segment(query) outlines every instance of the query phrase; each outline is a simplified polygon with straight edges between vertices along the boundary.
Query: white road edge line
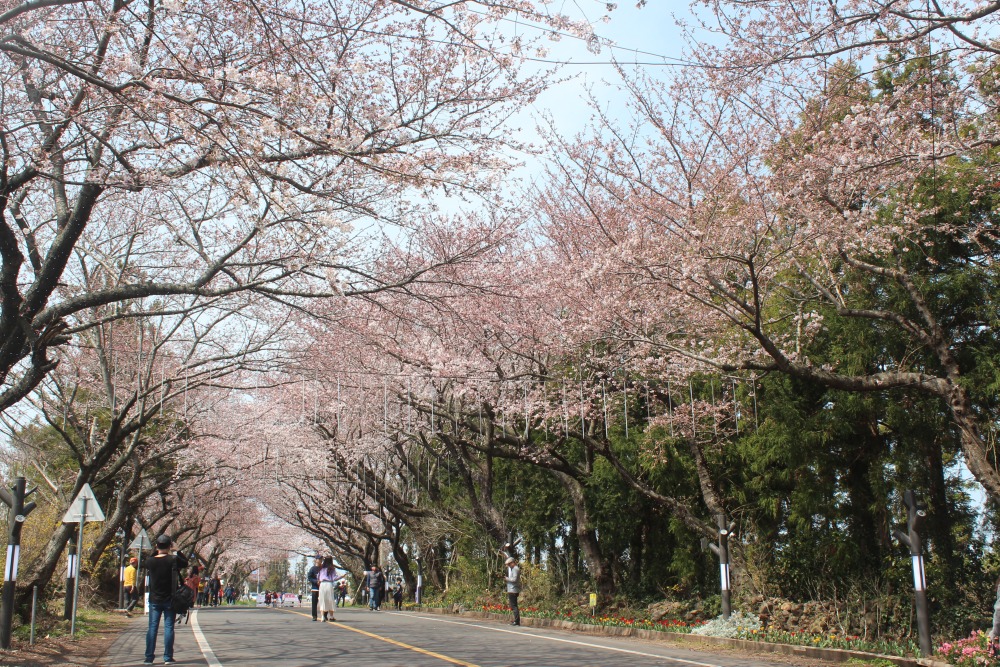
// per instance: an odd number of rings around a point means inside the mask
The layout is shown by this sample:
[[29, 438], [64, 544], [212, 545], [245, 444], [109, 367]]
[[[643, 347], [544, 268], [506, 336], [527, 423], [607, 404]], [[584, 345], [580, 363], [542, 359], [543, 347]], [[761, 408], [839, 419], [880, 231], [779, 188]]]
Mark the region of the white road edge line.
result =
[[[693, 661], [680, 658], [649, 653], [627, 649], [607, 646], [586, 642], [529, 633], [532, 638], [542, 639], [617, 652], [677, 662], [700, 667], [723, 667], [716, 664]], [[516, 631], [490, 626], [486, 626], [470, 622], [449, 620], [432, 617], [416, 616], [418, 618], [431, 621], [475, 627], [495, 631], [525, 636], [524, 631]], [[413, 618], [414, 614], [408, 613], [404, 615]], [[394, 614], [401, 614], [401, 612], [388, 612]]]
[[222, 663], [218, 661], [202, 631], [198, 622], [198, 615], [197, 610], [191, 610], [191, 626], [196, 640], [209, 667], [223, 667]]

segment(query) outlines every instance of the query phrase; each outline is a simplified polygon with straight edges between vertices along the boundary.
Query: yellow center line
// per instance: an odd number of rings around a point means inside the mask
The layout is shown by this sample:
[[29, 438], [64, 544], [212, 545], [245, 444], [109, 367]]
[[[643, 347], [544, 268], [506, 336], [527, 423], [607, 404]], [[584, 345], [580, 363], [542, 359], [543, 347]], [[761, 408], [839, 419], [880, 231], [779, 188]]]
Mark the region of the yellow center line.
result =
[[[457, 665], [461, 667], [479, 667], [478, 665], [460, 660], [441, 654], [411, 645], [386, 637], [365, 631], [337, 622], [331, 624], [343, 629], [347, 630], [403, 648]], [[296, 611], [289, 609], [282, 609], [282, 611], [304, 616], [310, 616], [302, 612]]]

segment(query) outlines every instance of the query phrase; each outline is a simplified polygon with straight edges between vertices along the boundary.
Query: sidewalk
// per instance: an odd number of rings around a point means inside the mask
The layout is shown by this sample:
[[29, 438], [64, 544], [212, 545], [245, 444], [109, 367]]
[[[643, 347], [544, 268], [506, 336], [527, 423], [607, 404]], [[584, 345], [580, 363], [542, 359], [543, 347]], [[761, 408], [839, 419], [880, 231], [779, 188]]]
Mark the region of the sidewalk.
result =
[[[146, 633], [148, 626], [148, 616], [139, 613], [126, 624], [102, 657], [92, 664], [96, 667], [129, 667], [142, 664], [144, 659]], [[207, 665], [194, 636], [192, 625], [179, 623], [175, 627], [174, 656], [177, 665]], [[157, 649], [154, 664], [163, 665], [163, 628], [161, 623], [157, 639]]]

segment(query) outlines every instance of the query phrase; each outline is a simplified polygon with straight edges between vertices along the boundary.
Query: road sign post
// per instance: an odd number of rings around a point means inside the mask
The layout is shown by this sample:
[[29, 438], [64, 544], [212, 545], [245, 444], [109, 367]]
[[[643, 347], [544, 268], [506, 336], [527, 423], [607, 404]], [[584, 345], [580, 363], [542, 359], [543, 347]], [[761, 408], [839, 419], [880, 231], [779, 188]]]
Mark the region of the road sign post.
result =
[[36, 490], [26, 491], [26, 481], [24, 477], [17, 477], [11, 490], [0, 489], [0, 500], [9, 507], [9, 532], [7, 553], [0, 610], [0, 649], [10, 649], [13, 611], [20, 550], [20, 540], [22, 527], [27, 516], [37, 505], [33, 502], [25, 503], [25, 498]]
[[144, 583], [142, 587], [144, 600], [144, 612], [148, 614], [148, 582], [145, 581], [143, 571], [143, 562], [142, 553], [144, 549], [152, 549], [152, 543], [145, 528], [141, 528], [138, 536], [129, 544], [129, 549], [138, 549], [138, 565], [136, 577], [136, 583], [137, 587], [141, 577]]
[[80, 572], [81, 574], [80, 564], [83, 554], [82, 545], [88, 498], [83, 496], [79, 524], [80, 548], [77, 560], [77, 570], [75, 573], [75, 578], [73, 596], [73, 602], [71, 622], [71, 638], [75, 637], [75, 623], [78, 604], [79, 586]]
[[87, 520], [102, 522], [106, 519], [89, 484], [85, 484], [62, 519], [64, 523], [79, 522], [78, 554], [74, 573], [73, 599], [71, 617], [71, 638], [75, 636], [75, 623], [78, 604], [79, 582], [81, 569], [80, 564], [82, 560], [84, 528]]

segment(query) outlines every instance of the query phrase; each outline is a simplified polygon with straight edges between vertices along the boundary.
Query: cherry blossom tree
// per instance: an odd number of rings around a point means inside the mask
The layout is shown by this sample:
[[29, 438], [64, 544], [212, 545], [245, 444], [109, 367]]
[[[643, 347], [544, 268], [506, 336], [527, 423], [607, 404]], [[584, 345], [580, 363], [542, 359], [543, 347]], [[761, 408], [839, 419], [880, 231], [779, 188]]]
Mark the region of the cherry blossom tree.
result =
[[[292, 381], [283, 414], [300, 414], [322, 433], [321, 442], [302, 448], [334, 468], [295, 464], [299, 470], [312, 470], [313, 479], [291, 482], [291, 519], [312, 527], [326, 539], [347, 545], [349, 540], [329, 534], [365, 533], [364, 548], [342, 547], [364, 559], [373, 537], [396, 546], [396, 534], [380, 516], [384, 512], [405, 523], [423, 555], [447, 556], [447, 535], [470, 515], [496, 550], [510, 538], [509, 508], [501, 506], [496, 465], [503, 460], [542, 468], [558, 480], [574, 509], [576, 534], [602, 593], [614, 593], [614, 579], [596, 532], [585, 488], [591, 481], [598, 458], [606, 458], [636, 491], [680, 518], [692, 530], [705, 536], [716, 534], [703, 509], [648, 482], [645, 471], [624, 459], [610, 443], [609, 428], [621, 428], [622, 414], [642, 401], [676, 409], [677, 391], [670, 397], [668, 385], [651, 388], [641, 370], [648, 363], [622, 346], [607, 348], [595, 344], [615, 319], [598, 320], [574, 311], [577, 300], [595, 304], [596, 295], [560, 269], [563, 258], [550, 259], [532, 249], [523, 230], [462, 232], [455, 223], [424, 246], [429, 251], [453, 255], [438, 246], [468, 238], [491, 239], [472, 261], [450, 264], [437, 281], [415, 285], [419, 293], [373, 295], [369, 302], [340, 303], [319, 321], [337, 323], [332, 329], [317, 323], [301, 363], [302, 399]], [[708, 512], [726, 511], [703, 454], [706, 443], [727, 431], [671, 414], [670, 437], [692, 430], [689, 448], [695, 458]], [[460, 510], [452, 514], [442, 496], [443, 478], [455, 480], [446, 487], [461, 492]], [[733, 418], [705, 401], [697, 402], [697, 420]], [[367, 532], [355, 516], [357, 492], [367, 495], [368, 503], [362, 514], [372, 520]], [[629, 361], [633, 375], [622, 374], [623, 353]], [[311, 401], [327, 409], [309, 410]], [[410, 503], [409, 489], [419, 492]]]
[[[389, 224], [404, 236], [416, 210], [432, 197], [488, 195], [507, 161], [502, 121], [540, 91], [543, 81], [517, 74], [522, 41], [493, 30], [496, 21], [513, 14], [566, 27], [564, 18], [541, 14], [525, 3], [456, 4], [441, 9], [381, 0], [303, 7], [200, 1], [139, 6], [129, 2], [7, 2], [0, 7], [0, 74], [5, 92], [0, 103], [0, 200], [4, 216], [0, 231], [0, 379], [0, 409], [7, 409], [30, 392], [57, 361], [48, 350], [65, 342], [92, 308], [129, 300], [184, 294], [215, 304], [245, 290], [291, 307], [301, 298], [404, 289], [413, 275], [382, 285], [369, 270], [370, 243]], [[91, 278], [101, 265], [116, 277], [102, 283]]]
[[[91, 309], [87, 316], [99, 324], [83, 326], [72, 342], [59, 351], [61, 366], [50, 374], [24, 404], [3, 415], [9, 437], [15, 446], [10, 463], [38, 481], [48, 502], [66, 509], [85, 484], [91, 485], [107, 517], [93, 542], [87, 544], [87, 560], [95, 566], [119, 529], [131, 532], [134, 524], [149, 530], [180, 515], [186, 497], [199, 496], [194, 506], [206, 511], [190, 515], [200, 523], [191, 530], [204, 535], [212, 515], [206, 509], [229, 485], [208, 480], [205, 472], [186, 458], [187, 449], [207, 436], [205, 415], [211, 414], [212, 404], [238, 385], [239, 371], [267, 367], [280, 343], [281, 319], [270, 327], [262, 317], [251, 331], [243, 327], [245, 312], [207, 307], [188, 308], [188, 297], [169, 297], [155, 307], [161, 314], [154, 318], [139, 304], [111, 304]], [[74, 526], [64, 523], [49, 537], [40, 555], [25, 559], [32, 584], [45, 585], [54, 572]], [[221, 508], [234, 498], [230, 495], [215, 503]], [[212, 533], [227, 520], [216, 520]], [[219, 515], [239, 509], [237, 504]]]
[[[994, 285], [996, 246], [993, 159], [995, 97], [987, 46], [977, 45], [973, 32], [995, 20], [992, 6], [915, 9], [917, 3], [717, 3], [709, 3], [732, 42], [716, 47], [695, 44], [694, 51], [709, 68], [663, 81], [621, 70], [623, 86], [632, 96], [630, 123], [598, 113], [594, 132], [571, 140], [555, 137], [551, 187], [539, 197], [552, 250], [581, 278], [575, 316], [614, 323], [603, 337], [611, 344], [628, 345], [675, 368], [730, 373], [784, 373], [842, 391], [871, 392], [899, 389], [925, 392], [943, 401], [961, 438], [964, 461], [991, 497], [1000, 497], [1000, 486], [990, 446], [996, 421], [991, 399], [973, 387], [990, 372], [974, 355], [992, 319], [987, 308], [957, 315], [948, 309], [949, 276], [959, 270], [981, 273], [983, 286]], [[900, 338], [909, 352], [891, 356], [878, 368], [837, 367], [810, 355], [834, 318], [868, 327], [874, 339]], [[967, 300], [991, 302], [989, 288]], [[959, 42], [953, 49], [928, 33]]]

